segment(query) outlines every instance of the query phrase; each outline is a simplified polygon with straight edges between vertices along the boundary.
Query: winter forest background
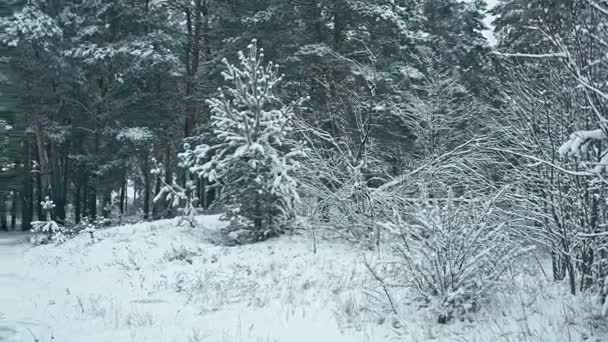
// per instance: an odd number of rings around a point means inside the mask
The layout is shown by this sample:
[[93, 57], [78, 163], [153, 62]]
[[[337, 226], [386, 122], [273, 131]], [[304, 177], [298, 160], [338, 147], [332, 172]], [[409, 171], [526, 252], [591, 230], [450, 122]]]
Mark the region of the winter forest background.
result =
[[[85, 235], [93, 243], [109, 229], [125, 231], [130, 224], [163, 220], [163, 225], [201, 229], [209, 217], [220, 213], [221, 228], [214, 232], [213, 245], [246, 245], [303, 236], [317, 254], [323, 243], [341, 243], [369, 256], [359, 263], [377, 290], [374, 301], [394, 319], [390, 330], [409, 337], [404, 304], [428, 313], [438, 325], [483, 321], [499, 293], [528, 294], [534, 298], [524, 319], [504, 308], [503, 317], [513, 317], [513, 336], [479, 325], [492, 334], [478, 339], [514, 341], [580, 341], [604, 336], [608, 289], [608, 119], [608, 0], [595, 0], [385, 0], [3, 0], [0, 11], [0, 229], [31, 231], [33, 243], [51, 250]], [[190, 260], [188, 250], [174, 251], [177, 259]], [[542, 273], [548, 282], [523, 282]], [[549, 326], [543, 319], [561, 311]], [[536, 329], [523, 324], [535, 316]]]

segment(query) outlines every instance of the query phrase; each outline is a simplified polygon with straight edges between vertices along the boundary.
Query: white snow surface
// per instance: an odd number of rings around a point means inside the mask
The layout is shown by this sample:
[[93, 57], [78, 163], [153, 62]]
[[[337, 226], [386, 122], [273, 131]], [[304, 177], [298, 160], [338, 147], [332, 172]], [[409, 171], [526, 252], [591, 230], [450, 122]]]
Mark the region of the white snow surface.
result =
[[[594, 306], [593, 298], [569, 296], [564, 285], [551, 283], [540, 271], [516, 274], [509, 279], [512, 289], [497, 293], [493, 303], [486, 305], [475, 322], [456, 322], [446, 325], [437, 324], [432, 314], [414, 304], [410, 291], [395, 289], [394, 298], [399, 302], [400, 322], [392, 318], [380, 289], [362, 263], [363, 257], [373, 262], [377, 255], [339, 242], [318, 242], [318, 252], [314, 255], [311, 237], [304, 235], [285, 236], [253, 245], [229, 247], [212, 244], [215, 233], [222, 225], [217, 216], [198, 217], [198, 228], [177, 227], [175, 220], [143, 223], [97, 231], [95, 243], [85, 234], [58, 246], [51, 245], [32, 248], [21, 242], [26, 237], [21, 235], [0, 235], [0, 341], [15, 342], [35, 341], [80, 342], [172, 341], [189, 342], [276, 342], [461, 341], [580, 341], [599, 335], [588, 328]], [[395, 329], [401, 323], [406, 329]]]
[[[127, 226], [96, 232], [100, 242], [92, 243], [88, 236], [79, 237], [59, 246], [50, 245], [33, 248], [13, 245], [14, 238], [0, 248], [0, 341], [34, 341], [34, 336], [40, 341], [81, 342], [116, 341], [370, 341], [370, 330], [355, 331], [341, 326], [333, 312], [353, 295], [352, 280], [366, 273], [359, 263], [355, 250], [342, 245], [320, 248], [318, 254], [313, 254], [310, 240], [296, 237], [286, 237], [256, 245], [234, 247], [216, 246], [208, 241], [211, 232], [221, 225], [216, 215], [199, 219], [202, 229], [176, 227], [173, 220]], [[188, 256], [186, 260], [171, 260], [180, 252]]]

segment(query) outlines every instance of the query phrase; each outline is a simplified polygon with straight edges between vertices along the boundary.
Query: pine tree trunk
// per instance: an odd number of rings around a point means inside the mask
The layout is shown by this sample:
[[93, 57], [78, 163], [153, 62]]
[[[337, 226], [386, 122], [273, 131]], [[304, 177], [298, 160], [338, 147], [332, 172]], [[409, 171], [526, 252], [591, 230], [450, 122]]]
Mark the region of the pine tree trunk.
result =
[[8, 224], [7, 217], [8, 213], [7, 210], [6, 201], [7, 197], [5, 192], [0, 192], [0, 230], [7, 231], [8, 231]]
[[62, 151], [63, 167], [61, 194], [60, 198], [61, 200], [61, 204], [60, 209], [57, 213], [58, 218], [65, 224], [67, 215], [66, 208], [67, 203], [68, 205], [68, 194], [69, 190], [71, 165], [70, 166], [69, 151], [70, 145], [68, 140], [63, 147]]
[[18, 208], [18, 199], [19, 197], [17, 192], [13, 190], [11, 198], [12, 199], [11, 204], [11, 209], [10, 214], [11, 212], [11, 218], [10, 227], [12, 231], [16, 231], [16, 225]]
[[31, 144], [26, 135], [23, 146], [23, 161], [24, 165], [23, 186], [23, 191], [21, 194], [22, 205], [21, 206], [21, 231], [29, 231], [31, 228], [31, 223], [33, 220], [33, 183], [31, 169], [32, 152], [31, 148]]
[[125, 203], [127, 183], [126, 174], [123, 178], [123, 182], [122, 182], [120, 195], [119, 206], [120, 206], [119, 210], [121, 218], [124, 216], [125, 210]]
[[74, 195], [74, 219], [76, 224], [80, 223], [81, 219], [81, 194], [82, 188], [83, 178], [81, 175], [76, 181]]
[[[161, 205], [165, 202], [162, 199], [153, 203], [152, 204], [152, 215], [153, 219], [159, 219], [160, 217], [159, 212]], [[157, 175], [155, 179], [154, 186], [154, 197], [158, 196], [161, 190], [161, 176]]]
[[134, 183], [133, 203], [133, 208], [137, 213], [137, 202], [138, 198], [139, 188], [137, 183]]
[[51, 173], [49, 169], [49, 154], [45, 145], [45, 138], [39, 123], [35, 128], [35, 136], [37, 148], [37, 159], [39, 171], [39, 175], [38, 179], [39, 183], [38, 187], [41, 192], [39, 195], [40, 199], [44, 198], [46, 195], [50, 195], [49, 193], [51, 181]]
[[[171, 159], [172, 152], [168, 143], [167, 145], [165, 159], [166, 172], [165, 173], [165, 183], [169, 185], [173, 184], [173, 172], [171, 168], [172, 162], [172, 157]], [[166, 208], [165, 218], [170, 218], [174, 217], [173, 209], [167, 201], [163, 201], [163, 207]]]
[[260, 201], [259, 195], [256, 193], [253, 198], [255, 202], [254, 207], [254, 229], [256, 232], [260, 232], [262, 230], [263, 226], [263, 221], [262, 216], [263, 218], [263, 213], [261, 212]]
[[[43, 198], [42, 187], [43, 189], [42, 182], [41, 171], [39, 167], [36, 173], [36, 196], [35, 205], [37, 216], [38, 221], [45, 221], [45, 216], [41, 204]], [[38, 145], [36, 145], [36, 161], [39, 166], [40, 162], [39, 156], [40, 152], [39, 151]]]
[[[203, 187], [203, 183], [202, 178], [198, 177], [196, 180], [196, 195], [199, 200], [198, 205], [200, 207], [205, 208], [206, 201], [206, 197], [204, 193]], [[184, 177], [185, 182], [187, 179], [187, 177]]]
[[[98, 177], [95, 173], [98, 167], [97, 163], [96, 161], [93, 171], [90, 175], [89, 186], [89, 216], [91, 220], [95, 220], [97, 216], [97, 185]], [[99, 134], [97, 131], [97, 123], [95, 132], [94, 143], [95, 159], [97, 159], [99, 155], [100, 139]]]
[[102, 216], [107, 219], [111, 218], [112, 210], [112, 205], [111, 200], [112, 202], [111, 196], [111, 192], [110, 190], [106, 190], [103, 194], [102, 203]]
[[81, 210], [84, 218], [85, 217], [90, 218], [89, 213], [89, 208], [88, 204], [89, 194], [88, 195], [89, 189], [89, 180], [88, 171], [84, 173], [84, 178], [82, 182], [82, 194], [81, 198], [82, 202]]
[[207, 189], [207, 179], [204, 177], [198, 179], [200, 186], [200, 194], [202, 194], [198, 197], [201, 198], [202, 205], [203, 209], [208, 209], [209, 205], [209, 201], [207, 192], [206, 187]]
[[67, 147], [64, 145], [57, 152], [50, 155], [55, 156], [53, 163], [53, 170], [52, 174], [53, 182], [52, 192], [55, 208], [53, 211], [53, 219], [61, 224], [65, 224], [66, 212], [66, 202], [65, 193], [67, 190], [66, 182], [67, 184], [67, 158], [66, 151]]
[[92, 176], [93, 180], [92, 181], [89, 185], [89, 196], [88, 201], [89, 211], [88, 215], [91, 220], [95, 220], [97, 217], [97, 191], [95, 185], [96, 181], [95, 180], [96, 176]]
[[147, 154], [142, 169], [144, 180], [144, 199], [143, 208], [144, 220], [148, 220], [150, 212], [151, 178], [150, 173], [149, 156], [148, 158]]
[[201, 43], [203, 40], [203, 27], [204, 23], [203, 18], [204, 5], [203, 0], [194, 0], [193, 7], [188, 6], [186, 9], [186, 21], [188, 45], [186, 51], [186, 71], [187, 77], [185, 89], [186, 105], [186, 118], [184, 134], [187, 137], [191, 136], [197, 120], [197, 107], [193, 98], [195, 86], [200, 64], [201, 50]]

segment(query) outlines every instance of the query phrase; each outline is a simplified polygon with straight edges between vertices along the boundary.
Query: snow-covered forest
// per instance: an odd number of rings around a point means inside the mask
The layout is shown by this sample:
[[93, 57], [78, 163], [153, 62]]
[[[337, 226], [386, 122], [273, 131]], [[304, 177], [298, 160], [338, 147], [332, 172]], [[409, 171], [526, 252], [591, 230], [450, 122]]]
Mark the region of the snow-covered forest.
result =
[[1, 0], [0, 5], [0, 232], [0, 332], [0, 341], [138, 341], [238, 342], [279, 341], [480, 341], [608, 341], [608, 0]]

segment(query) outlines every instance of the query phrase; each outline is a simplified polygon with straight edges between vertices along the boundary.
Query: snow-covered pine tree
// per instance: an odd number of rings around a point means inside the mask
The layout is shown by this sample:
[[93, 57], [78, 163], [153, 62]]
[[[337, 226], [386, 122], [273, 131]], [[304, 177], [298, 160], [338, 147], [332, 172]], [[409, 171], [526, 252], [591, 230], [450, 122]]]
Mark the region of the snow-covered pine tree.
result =
[[263, 49], [258, 50], [255, 39], [248, 47], [248, 53], [239, 52], [240, 65], [234, 65], [225, 60], [226, 69], [223, 75], [229, 86], [224, 90], [220, 89], [220, 95], [208, 101], [212, 111], [211, 126], [220, 143], [213, 146], [200, 145], [195, 148], [196, 162], [191, 171], [218, 183], [222, 190], [221, 202], [235, 208], [234, 212], [238, 217], [247, 221], [248, 228], [252, 228], [257, 239], [261, 239], [278, 233], [285, 219], [293, 217], [294, 205], [299, 199], [297, 191], [298, 182], [295, 177], [295, 172], [299, 166], [298, 160], [305, 154], [290, 137], [293, 131], [292, 117], [294, 107], [297, 103], [286, 105], [277, 97], [276, 90], [283, 76], [278, 73], [279, 66], [270, 62], [264, 66]]

